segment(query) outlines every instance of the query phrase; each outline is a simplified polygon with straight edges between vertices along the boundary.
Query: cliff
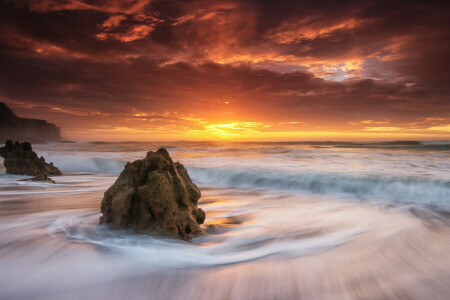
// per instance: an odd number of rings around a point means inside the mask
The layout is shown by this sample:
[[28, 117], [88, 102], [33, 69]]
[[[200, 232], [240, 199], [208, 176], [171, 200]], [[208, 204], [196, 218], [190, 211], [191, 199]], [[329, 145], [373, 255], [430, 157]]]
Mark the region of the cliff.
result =
[[4, 102], [0, 102], [0, 143], [10, 139], [19, 140], [24, 140], [32, 142], [60, 141], [62, 138], [60, 132], [60, 128], [55, 125], [44, 120], [36, 119], [21, 118], [15, 115], [9, 107], [8, 108]]

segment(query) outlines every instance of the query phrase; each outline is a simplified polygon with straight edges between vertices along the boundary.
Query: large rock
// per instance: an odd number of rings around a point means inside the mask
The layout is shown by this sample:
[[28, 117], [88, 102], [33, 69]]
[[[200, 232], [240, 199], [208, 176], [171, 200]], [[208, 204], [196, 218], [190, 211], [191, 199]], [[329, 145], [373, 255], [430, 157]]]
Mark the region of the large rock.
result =
[[138, 233], [148, 233], [152, 232], [173, 237], [179, 236], [184, 239], [190, 239], [201, 232], [200, 225], [205, 221], [205, 213], [196, 206], [201, 194], [199, 188], [192, 182], [185, 167], [178, 162], [174, 163], [165, 149], [160, 149], [155, 152], [149, 151], [145, 158], [127, 164], [116, 181], [105, 193], [101, 205], [101, 212], [100, 223], [112, 222], [117, 230], [131, 225], [136, 227]]
[[48, 164], [42, 156], [38, 158], [37, 154], [33, 151], [30, 143], [26, 142], [21, 143], [17, 142], [14, 143], [9, 139], [4, 146], [0, 148], [0, 156], [4, 158], [4, 164], [7, 173], [37, 176], [34, 180], [43, 180], [48, 181], [48, 176], [62, 175], [62, 172], [56, 167], [52, 163]]
[[2, 142], [10, 139], [25, 140], [37, 143], [37, 142], [54, 141], [61, 141], [60, 128], [55, 125], [44, 120], [36, 119], [23, 118], [16, 116], [10, 108], [4, 103], [0, 101], [0, 142]]

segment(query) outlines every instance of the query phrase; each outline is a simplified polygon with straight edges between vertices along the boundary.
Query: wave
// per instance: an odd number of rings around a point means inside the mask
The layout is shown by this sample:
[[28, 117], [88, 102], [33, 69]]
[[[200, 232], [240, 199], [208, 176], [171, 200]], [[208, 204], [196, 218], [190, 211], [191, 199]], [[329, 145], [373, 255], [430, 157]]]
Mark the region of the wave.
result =
[[[251, 156], [237, 157], [228, 153], [219, 156], [219, 149], [237, 151], [241, 148], [235, 147], [230, 148], [208, 149], [206, 154], [198, 149], [186, 148], [199, 155], [186, 154], [184, 149], [173, 151], [174, 157], [181, 153], [181, 161], [184, 162], [194, 182], [200, 185], [230, 188], [264, 189], [322, 194], [364, 200], [379, 200], [391, 203], [416, 204], [435, 210], [450, 211], [450, 179], [445, 174], [446, 165], [444, 161], [446, 154], [442, 152], [428, 156], [424, 160], [422, 153], [409, 153], [407, 164], [395, 156], [386, 161], [379, 154], [385, 155], [385, 152], [374, 152], [370, 155], [364, 153], [359, 160], [353, 160], [354, 156], [338, 157], [339, 153], [308, 149], [291, 149], [287, 147], [280, 147], [281, 142], [261, 149], [265, 156]], [[67, 152], [46, 150], [38, 153], [67, 173], [79, 173], [120, 174], [127, 160], [141, 159], [146, 151], [128, 152]], [[399, 142], [375, 143], [383, 146], [446, 147], [450, 145], [447, 141], [427, 142], [403, 141]], [[355, 165], [357, 170], [365, 172], [363, 174], [354, 172]], [[418, 166], [412, 164], [417, 158]], [[241, 147], [245, 149], [251, 148], [255, 152], [254, 147]], [[348, 173], [344, 173], [343, 168], [348, 168]], [[341, 164], [331, 164], [336, 160]], [[296, 164], [288, 163], [294, 159]], [[335, 148], [338, 142], [332, 142]], [[297, 157], [299, 153], [303, 153], [301, 157]]]
[[[122, 170], [127, 161], [117, 158], [106, 158], [95, 156], [88, 156], [86, 155], [73, 153], [65, 154], [58, 152], [49, 152], [44, 154], [43, 154], [47, 161], [53, 162], [57, 167], [64, 171], [69, 172], [97, 173], [110, 174], [119, 174]], [[102, 155], [108, 155], [107, 153]]]
[[441, 151], [450, 150], [450, 140], [428, 141], [404, 140], [394, 141], [379, 141], [367, 142], [357, 141], [353, 142], [347, 141], [299, 141], [277, 142], [241, 142], [237, 141], [233, 142], [215, 141], [198, 141], [158, 142], [141, 142], [135, 141], [113, 142], [92, 141], [86, 144], [94, 146], [107, 146], [111, 147], [115, 146], [119, 147], [121, 151], [133, 151], [137, 148], [141, 150], [155, 149], [160, 147], [171, 148], [182, 148], [185, 150], [192, 148], [198, 151], [206, 150], [205, 148], [221, 149], [226, 152], [240, 151], [246, 149], [250, 146], [257, 147], [256, 150], [262, 146], [270, 146], [264, 150], [260, 149], [259, 150], [271, 152], [270, 147], [274, 147], [273, 151], [283, 153], [287, 151], [285, 147], [300, 146], [310, 146], [314, 148], [340, 148], [395, 149], [418, 150], [432, 150]]
[[143, 263], [149, 263], [167, 268], [194, 267], [213, 267], [248, 262], [272, 256], [277, 257], [298, 257], [312, 255], [329, 250], [349, 242], [365, 231], [360, 228], [348, 228], [313, 234], [298, 229], [291, 233], [287, 232], [280, 237], [278, 230], [267, 230], [267, 224], [263, 226], [254, 225], [250, 226], [242, 225], [227, 234], [206, 235], [194, 238], [189, 244], [179, 240], [156, 236], [135, 234], [131, 228], [113, 231], [110, 224], [97, 225], [99, 214], [86, 211], [68, 213], [59, 212], [59, 215], [36, 214], [29, 217], [47, 223], [45, 232], [55, 238], [62, 238], [70, 241], [95, 245], [116, 252], [121, 252], [138, 259]]
[[429, 180], [418, 178], [405, 178], [389, 176], [370, 175], [362, 176], [355, 176], [327, 173], [322, 174], [316, 173], [300, 173], [292, 174], [277, 172], [269, 170], [240, 170], [228, 168], [216, 168], [188, 167], [189, 173], [194, 181], [199, 184], [221, 187], [236, 188], [249, 188], [296, 191], [323, 194], [346, 195], [361, 200], [386, 200], [390, 202], [397, 202], [407, 204], [421, 204], [427, 207], [446, 211], [450, 211], [450, 181], [440, 180]]
[[[240, 168], [236, 167], [202, 167], [186, 165], [188, 170], [194, 182], [200, 185], [231, 188], [269, 189], [279, 191], [288, 191], [335, 195], [340, 197], [347, 196], [361, 200], [384, 200], [390, 202], [417, 204], [439, 210], [450, 211], [450, 180], [427, 179], [416, 177], [400, 177], [384, 175], [348, 175], [340, 173], [322, 172], [292, 172], [269, 169], [251, 169], [247, 167]], [[86, 156], [82, 154], [65, 154], [58, 152], [49, 152], [44, 155], [51, 161], [65, 172], [80, 173], [118, 174], [122, 171], [126, 161], [117, 157], [104, 158], [96, 156]]]
[[314, 148], [353, 148], [370, 149], [413, 150], [450, 151], [450, 140], [442, 140], [440, 141], [394, 141], [372, 142], [352, 142], [330, 141], [303, 141], [281, 142], [242, 142], [242, 144], [258, 146], [297, 146], [295, 145], [304, 146], [310, 146]]

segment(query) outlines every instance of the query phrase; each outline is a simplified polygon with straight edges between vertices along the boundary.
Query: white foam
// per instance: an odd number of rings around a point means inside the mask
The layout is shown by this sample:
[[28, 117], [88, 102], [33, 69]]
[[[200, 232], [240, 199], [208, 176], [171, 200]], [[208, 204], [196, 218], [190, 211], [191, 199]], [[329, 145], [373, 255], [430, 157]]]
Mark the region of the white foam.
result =
[[450, 210], [450, 182], [443, 180], [431, 180], [416, 178], [400, 178], [389, 176], [354, 176], [330, 173], [320, 174], [289, 173], [272, 170], [248, 170], [225, 168], [207, 168], [191, 167], [189, 172], [194, 181], [201, 184], [220, 187], [247, 188], [267, 189], [284, 191], [301, 191], [314, 193], [334, 195], [338, 198], [347, 195], [360, 200], [371, 200], [376, 199], [386, 201], [392, 201], [396, 203], [412, 204], [433, 205], [443, 210]]

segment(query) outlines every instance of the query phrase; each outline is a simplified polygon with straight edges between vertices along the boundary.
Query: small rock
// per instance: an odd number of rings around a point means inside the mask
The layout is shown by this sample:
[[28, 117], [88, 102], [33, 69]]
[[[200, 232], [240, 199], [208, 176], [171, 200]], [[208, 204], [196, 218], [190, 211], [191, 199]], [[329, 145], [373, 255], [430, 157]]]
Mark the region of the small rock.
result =
[[34, 177], [27, 179], [23, 179], [19, 181], [46, 181], [50, 183], [55, 183], [55, 181], [50, 178], [49, 178], [47, 173], [42, 173]]
[[211, 224], [212, 225], [208, 225], [207, 229], [205, 231], [208, 233], [212, 234], [216, 233], [216, 228], [215, 226]]

